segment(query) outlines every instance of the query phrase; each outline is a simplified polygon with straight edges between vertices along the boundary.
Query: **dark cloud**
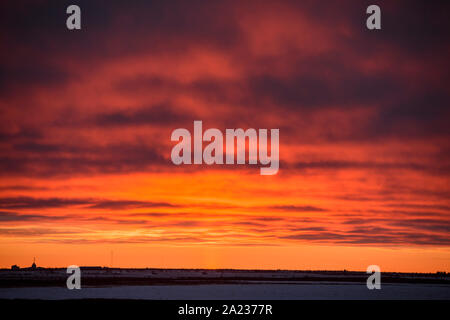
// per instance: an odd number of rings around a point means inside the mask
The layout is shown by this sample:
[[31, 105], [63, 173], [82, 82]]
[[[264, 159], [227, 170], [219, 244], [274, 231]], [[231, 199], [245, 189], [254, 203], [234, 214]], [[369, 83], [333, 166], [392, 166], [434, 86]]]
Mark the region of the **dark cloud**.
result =
[[165, 202], [157, 202], [139, 201], [123, 200], [125, 201], [117, 200], [108, 200], [106, 201], [98, 201], [93, 204], [89, 205], [90, 208], [97, 209], [109, 209], [116, 210], [136, 208], [153, 208], [166, 207], [170, 208], [173, 207], [177, 207], [177, 205]]
[[20, 142], [21, 141], [40, 139], [43, 138], [44, 134], [42, 131], [32, 127], [24, 127], [14, 132], [7, 132], [0, 129], [0, 143]]
[[45, 198], [23, 197], [11, 197], [9, 198], [0, 198], [0, 208], [7, 209], [33, 209], [56, 208], [60, 208], [76, 206], [80, 206], [93, 209], [103, 209], [118, 210], [138, 208], [176, 207], [176, 205], [164, 202], [139, 201], [129, 200], [107, 200], [83, 198], [72, 198], [68, 199], [62, 198]]
[[58, 208], [72, 206], [80, 205], [84, 205], [90, 200], [82, 199], [74, 199], [52, 198], [44, 198], [22, 197], [14, 197], [10, 198], [0, 198], [0, 208], [7, 209], [31, 209], [54, 208]]
[[9, 185], [5, 186], [0, 186], [0, 191], [31, 191], [44, 190], [48, 190], [48, 188], [47, 187], [39, 186], [20, 185], [19, 185]]
[[33, 221], [49, 221], [66, 219], [68, 217], [62, 216], [51, 216], [40, 214], [21, 214], [14, 212], [0, 212], [0, 222], [12, 222]]
[[152, 146], [142, 143], [126, 143], [103, 146], [89, 145], [52, 144], [37, 142], [26, 142], [13, 145], [18, 154], [12, 153], [0, 157], [0, 166], [2, 174], [15, 175], [26, 173], [33, 175], [44, 176], [67, 175], [77, 175], [91, 173], [130, 172], [134, 171], [156, 170], [160, 167], [171, 165], [170, 159], [166, 159], [160, 152], [161, 146]]
[[[450, 214], [450, 206], [445, 205], [433, 204], [421, 204], [399, 203], [394, 203], [392, 204], [388, 204], [384, 205], [387, 207], [394, 208], [403, 208], [403, 209], [407, 208], [418, 209], [439, 210], [445, 211]], [[440, 197], [443, 198], [448, 198], [450, 197], [450, 193], [446, 192], [440, 193], [442, 192], [437, 192], [436, 194]], [[436, 193], [431, 193], [434, 195]], [[417, 193], [421, 193], [423, 192], [419, 192]]]
[[269, 206], [268, 209], [271, 209], [284, 211], [295, 212], [322, 212], [329, 211], [322, 208], [317, 207], [313, 206], [307, 206], [289, 205], [278, 205], [274, 206]]
[[[8, 95], [4, 110], [26, 108], [37, 114], [44, 106], [27, 91], [43, 88], [49, 93], [58, 92], [71, 82], [79, 85], [85, 80], [81, 75], [126, 59], [130, 61], [142, 55], [150, 57], [170, 56], [167, 67], [186, 58], [191, 51], [220, 51], [241, 74], [231, 78], [202, 75], [188, 81], [183, 76], [183, 70], [175, 77], [153, 70], [147, 70], [112, 80], [113, 91], [130, 99], [139, 94], [166, 92], [166, 102], [103, 112], [95, 102], [93, 108], [98, 111], [88, 116], [77, 106], [72, 106], [68, 115], [65, 110], [70, 102], [61, 102], [52, 119], [42, 120], [42, 129], [24, 112], [25, 123], [6, 115], [2, 124], [16, 123], [22, 129], [14, 132], [0, 131], [1, 147], [14, 149], [0, 154], [0, 169], [3, 174], [32, 174], [37, 175], [82, 174], [143, 171], [170, 164], [167, 158], [168, 150], [137, 144], [101, 146], [90, 141], [69, 146], [64, 142], [44, 142], [44, 137], [52, 135], [45, 128], [70, 128], [75, 133], [86, 128], [102, 130], [105, 135], [116, 127], [151, 126], [172, 129], [190, 124], [195, 117], [206, 118], [216, 126], [235, 126], [242, 123], [252, 127], [273, 125], [266, 120], [281, 115], [285, 120], [277, 124], [284, 134], [282, 141], [303, 141], [309, 143], [321, 141], [338, 143], [342, 141], [372, 142], [395, 138], [404, 140], [449, 137], [448, 125], [450, 96], [446, 87], [449, 77], [442, 70], [448, 69], [447, 48], [444, 39], [448, 38], [448, 21], [442, 12], [449, 5], [443, 2], [431, 5], [424, 1], [400, 2], [393, 4], [383, 1], [383, 30], [375, 34], [364, 29], [366, 0], [356, 4], [352, 1], [334, 2], [319, 6], [312, 2], [282, 1], [283, 6], [275, 6], [269, 0], [251, 5], [233, 1], [198, 1], [182, 2], [134, 1], [126, 5], [118, 1], [110, 1], [107, 5], [93, 1], [77, 1], [82, 9], [84, 28], [78, 32], [69, 32], [65, 27], [65, 9], [70, 1], [19, 4], [2, 3], [0, 32], [8, 50], [2, 51], [0, 86]], [[311, 31], [325, 34], [331, 42], [327, 51], [312, 54], [302, 46], [297, 47], [288, 41], [280, 40], [281, 49], [267, 55], [253, 51], [241, 19], [247, 14], [257, 15], [273, 9], [274, 17], [288, 9], [291, 13], [330, 27]], [[298, 164], [297, 168], [337, 169], [358, 167], [427, 170], [448, 175], [448, 167], [434, 169], [423, 163], [382, 164], [372, 163], [351, 163], [325, 159], [319, 162]], [[340, 124], [317, 124], [308, 117], [320, 118], [331, 110], [346, 111], [348, 116], [361, 109], [371, 111], [364, 124], [339, 130]], [[179, 95], [210, 103], [212, 111], [217, 103], [230, 106], [227, 115], [196, 110], [186, 113], [179, 102], [174, 102]], [[403, 61], [410, 61], [411, 69], [418, 70], [417, 77], [411, 78], [404, 70]], [[369, 72], [360, 65], [375, 64], [383, 60], [389, 67], [378, 67]], [[17, 98], [26, 99], [26, 103], [15, 104]], [[337, 26], [350, 30], [344, 34]], [[297, 121], [306, 117], [300, 128]], [[287, 28], [280, 19], [280, 28]], [[288, 65], [289, 73], [283, 72]]]
[[354, 67], [343, 65], [343, 61], [335, 56], [333, 61], [327, 57], [321, 56], [297, 61], [298, 75], [284, 79], [270, 75], [260, 76], [248, 80], [252, 96], [261, 101], [269, 99], [273, 104], [297, 111], [338, 106], [343, 109], [351, 109], [368, 101], [384, 102], [391, 98], [395, 98], [402, 84], [398, 80], [392, 77], [392, 73], [365, 75]]
[[379, 113], [373, 118], [366, 130], [366, 137], [372, 136], [377, 138], [386, 137], [408, 138], [417, 137], [450, 137], [450, 130], [445, 121], [450, 118], [450, 112], [448, 106], [450, 103], [450, 93], [435, 90], [431, 90], [420, 95], [415, 94], [411, 94], [405, 99], [400, 99], [394, 102], [389, 103], [388, 107], [380, 109]]
[[4, 236], [17, 237], [34, 237], [38, 238], [48, 236], [53, 236], [58, 235], [62, 236], [67, 235], [76, 235], [80, 233], [72, 230], [64, 230], [53, 228], [0, 228], [0, 235]]
[[366, 169], [383, 170], [398, 170], [402, 169], [406, 170], [421, 171], [437, 174], [448, 174], [450, 171], [450, 165], [442, 165], [437, 163], [427, 164], [408, 162], [385, 162], [359, 161], [348, 161], [338, 160], [336, 161], [326, 161], [304, 162], [295, 163], [292, 167], [298, 169], [319, 169], [332, 170], [355, 169], [368, 170]]
[[0, 76], [0, 91], [4, 97], [15, 93], [26, 88], [33, 88], [50, 86], [56, 89], [63, 86], [71, 79], [73, 79], [73, 75], [63, 70], [54, 68], [53, 66], [47, 66], [35, 63], [36, 64], [26, 65], [22, 64], [16, 67], [6, 66]]
[[107, 126], [123, 126], [146, 125], [155, 125], [160, 126], [171, 125], [175, 126], [181, 122], [187, 123], [191, 123], [197, 118], [192, 114], [185, 114], [183, 115], [175, 111], [166, 105], [160, 105], [141, 109], [136, 111], [125, 113], [127, 112], [118, 112], [107, 114], [103, 114], [97, 115], [94, 121], [94, 125], [102, 127]]
[[395, 218], [393, 221], [389, 221], [389, 225], [390, 224], [394, 226], [409, 228], [419, 230], [426, 232], [438, 232], [446, 234], [450, 234], [450, 221], [446, 221], [435, 219], [427, 219], [421, 218], [419, 219], [410, 219], [400, 220], [396, 221]]
[[[402, 245], [406, 244], [425, 245], [438, 245], [445, 246], [450, 244], [450, 241], [448, 237], [444, 235], [428, 234], [412, 232], [410, 233], [401, 233], [397, 232], [393, 233], [367, 233], [356, 230], [352, 233], [325, 232], [315, 233], [300, 233], [279, 237], [283, 239], [314, 242], [323, 243], [329, 243], [345, 245], [345, 244], [374, 245]], [[370, 228], [366, 230], [371, 230]]]

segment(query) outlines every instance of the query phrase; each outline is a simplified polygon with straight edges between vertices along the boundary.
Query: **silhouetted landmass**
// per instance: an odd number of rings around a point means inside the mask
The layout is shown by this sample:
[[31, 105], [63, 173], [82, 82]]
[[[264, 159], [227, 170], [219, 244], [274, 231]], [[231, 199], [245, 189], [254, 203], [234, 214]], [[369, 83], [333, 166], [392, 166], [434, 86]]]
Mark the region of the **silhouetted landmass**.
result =
[[[109, 286], [132, 285], [181, 285], [218, 284], [268, 284], [272, 283], [293, 284], [298, 284], [314, 282], [340, 282], [365, 283], [369, 275], [365, 272], [351, 271], [329, 271], [255, 270], [213, 269], [130, 269], [95, 267], [81, 267], [81, 279], [83, 286]], [[64, 268], [11, 269], [0, 269], [0, 287], [27, 287], [66, 286], [66, 281], [69, 275]], [[432, 273], [397, 273], [387, 272], [381, 274], [383, 283], [413, 283], [450, 284], [450, 274], [444, 272]]]

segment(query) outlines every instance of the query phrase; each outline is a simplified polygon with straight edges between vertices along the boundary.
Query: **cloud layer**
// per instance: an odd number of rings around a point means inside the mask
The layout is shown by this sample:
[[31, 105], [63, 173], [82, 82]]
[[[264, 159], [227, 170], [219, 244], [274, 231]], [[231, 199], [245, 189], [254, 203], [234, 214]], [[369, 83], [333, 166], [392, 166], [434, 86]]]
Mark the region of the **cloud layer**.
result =
[[[0, 4], [0, 37], [5, 48], [0, 54], [0, 159], [0, 237], [36, 243], [149, 243], [245, 245], [283, 245], [314, 244], [368, 246], [449, 246], [450, 236], [450, 148], [450, 120], [448, 3], [419, 1], [382, 1], [382, 31], [372, 32], [365, 28], [367, 1], [328, 1], [327, 5], [313, 1], [135, 1], [126, 4], [120, 1], [78, 1], [82, 11], [82, 30], [74, 32], [65, 29], [66, 0]], [[181, 127], [192, 130], [193, 120], [202, 120], [205, 128], [280, 128], [280, 173], [275, 177], [258, 177], [259, 169], [251, 166], [174, 166], [170, 160], [172, 130]]]

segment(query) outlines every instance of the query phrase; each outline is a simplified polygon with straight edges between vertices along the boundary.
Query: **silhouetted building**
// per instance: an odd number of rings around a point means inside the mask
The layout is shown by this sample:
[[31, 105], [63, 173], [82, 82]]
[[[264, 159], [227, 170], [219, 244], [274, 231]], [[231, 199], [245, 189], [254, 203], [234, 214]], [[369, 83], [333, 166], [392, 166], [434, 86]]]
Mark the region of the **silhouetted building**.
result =
[[99, 270], [108, 269], [107, 267], [95, 266], [82, 266], [81, 265], [80, 270]]
[[12, 265], [11, 268], [11, 270], [19, 270], [20, 268], [20, 267], [16, 265]]

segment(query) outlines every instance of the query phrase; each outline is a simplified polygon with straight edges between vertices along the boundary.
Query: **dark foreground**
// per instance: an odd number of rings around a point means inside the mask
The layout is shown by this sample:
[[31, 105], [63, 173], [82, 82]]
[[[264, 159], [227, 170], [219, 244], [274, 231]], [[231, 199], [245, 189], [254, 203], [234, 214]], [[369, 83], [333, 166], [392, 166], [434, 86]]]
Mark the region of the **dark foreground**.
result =
[[[32, 315], [41, 314], [48, 318], [59, 318], [67, 316], [81, 318], [87, 318], [111, 316], [118, 318], [142, 317], [146, 319], [293, 319], [311, 318], [350, 319], [372, 319], [389, 318], [396, 319], [419, 318], [431, 319], [441, 317], [447, 313], [450, 305], [447, 301], [315, 301], [269, 301], [263, 302], [255, 300], [217, 302], [208, 300], [196, 301], [159, 301], [90, 299], [92, 300], [70, 300], [54, 301], [32, 300], [0, 300], [0, 307], [4, 313], [11, 310], [16, 318], [20, 318], [25, 315]], [[184, 314], [186, 310], [204, 311], [206, 307], [211, 310], [210, 314]], [[246, 306], [249, 306], [250, 314], [238, 314], [229, 310], [246, 310]]]
[[[227, 284], [262, 283], [275, 283], [282, 284], [312, 282], [316, 283], [320, 282], [347, 283], [365, 284], [368, 276], [367, 272], [345, 271], [302, 271], [280, 270], [258, 270], [202, 269], [131, 269], [88, 267], [81, 267], [81, 278], [84, 286], [124, 286], [175, 285]], [[0, 269], [0, 288], [15, 287], [65, 287], [68, 275], [65, 268], [37, 268], [36, 270], [24, 269], [14, 270]], [[431, 284], [450, 285], [450, 274], [440, 273], [382, 273], [382, 283], [401, 284]]]
[[364, 272], [334, 271], [294, 271], [272, 270], [216, 270], [194, 269], [120, 269], [81, 267], [81, 289], [68, 290], [65, 282], [69, 276], [64, 268], [48, 269], [44, 268], [12, 270], [0, 269], [0, 299], [57, 300], [113, 299], [118, 300], [225, 300], [295, 300], [450, 300], [450, 277], [446, 274], [381, 273], [381, 290], [368, 290], [366, 282], [369, 275]]
[[53, 300], [76, 299], [125, 299], [148, 300], [233, 300], [238, 301], [252, 299], [264, 301], [269, 300], [445, 300], [450, 299], [450, 285], [434, 284], [382, 284], [380, 290], [369, 290], [365, 283], [337, 282], [303, 282], [277, 283], [256, 281], [252, 283], [228, 284], [173, 285], [107, 286], [97, 287], [83, 286], [78, 290], [69, 290], [64, 287], [36, 287], [0, 288], [0, 299], [34, 299]]

